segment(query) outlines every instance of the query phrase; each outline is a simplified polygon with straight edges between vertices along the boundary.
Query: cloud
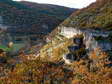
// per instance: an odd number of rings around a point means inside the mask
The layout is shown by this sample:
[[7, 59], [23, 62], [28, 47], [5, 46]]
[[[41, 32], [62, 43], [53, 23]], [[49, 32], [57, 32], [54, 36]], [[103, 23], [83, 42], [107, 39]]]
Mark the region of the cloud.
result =
[[[44, 3], [53, 4], [65, 6], [75, 8], [81, 8], [85, 7], [91, 3], [97, 1], [95, 0], [23, 0], [26, 1], [30, 1], [40, 3]], [[23, 1], [21, 0], [14, 0], [17, 1]]]

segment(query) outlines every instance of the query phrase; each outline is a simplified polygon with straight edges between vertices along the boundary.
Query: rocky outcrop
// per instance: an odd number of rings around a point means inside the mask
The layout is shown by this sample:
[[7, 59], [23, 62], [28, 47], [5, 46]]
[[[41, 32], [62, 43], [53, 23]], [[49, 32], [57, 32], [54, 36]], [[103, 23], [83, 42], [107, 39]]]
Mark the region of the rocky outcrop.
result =
[[81, 34], [81, 31], [78, 29], [71, 27], [58, 27], [59, 31], [60, 29], [60, 34], [66, 37], [67, 38], [71, 38], [76, 35], [79, 34]]
[[[107, 31], [103, 32], [105, 31], [97, 30], [91, 30], [87, 29], [89, 30], [84, 30], [72, 28], [68, 28], [67, 30], [67, 27], [62, 27], [61, 33], [59, 33], [67, 38], [73, 38], [73, 40], [74, 44], [70, 46], [68, 46], [68, 49], [70, 53], [67, 54], [63, 56], [63, 58], [67, 64], [69, 64], [73, 62], [74, 61], [79, 60], [84, 57], [85, 57], [90, 53], [88, 52], [93, 51], [97, 48], [99, 48], [104, 51], [112, 50], [112, 42], [105, 41], [103, 40], [101, 41], [96, 40], [97, 37], [101, 37], [106, 39], [105, 40], [107, 40], [106, 38], [110, 37], [109, 36], [109, 34], [112, 32]], [[78, 37], [76, 36], [80, 35], [84, 36], [80, 38], [81, 37]]]
[[65, 61], [65, 63], [70, 64], [75, 61], [78, 60], [79, 60], [86, 57], [85, 55], [86, 55], [85, 45], [83, 43], [83, 38], [73, 38], [73, 40], [74, 44], [70, 46], [68, 46], [69, 53], [64, 55], [63, 58]]
[[[97, 30], [89, 29], [80, 29], [69, 27], [59, 27], [58, 29], [60, 30], [60, 34], [69, 39], [69, 38], [73, 38], [73, 37], [81, 34], [84, 35], [84, 39], [83, 40], [86, 47], [86, 49], [90, 50], [94, 50], [97, 46], [98, 47], [104, 50], [105, 52], [105, 50], [109, 50], [112, 49], [111, 45], [112, 47], [112, 43], [110, 42], [100, 42], [94, 39], [97, 37], [101, 37], [99, 36], [106, 38], [108, 38], [110, 33], [112, 32], [110, 31]], [[106, 47], [105, 45], [110, 45], [110, 47]]]

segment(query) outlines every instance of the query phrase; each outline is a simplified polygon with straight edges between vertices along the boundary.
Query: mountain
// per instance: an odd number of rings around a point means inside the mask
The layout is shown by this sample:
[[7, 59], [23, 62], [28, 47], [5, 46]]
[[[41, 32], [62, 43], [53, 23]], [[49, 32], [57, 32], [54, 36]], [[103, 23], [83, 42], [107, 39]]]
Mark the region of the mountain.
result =
[[[22, 51], [22, 49], [18, 56], [12, 56], [11, 57], [9, 53], [4, 53], [4, 51], [0, 49], [0, 69], [1, 67], [0, 74], [0, 83], [3, 84], [112, 84], [112, 48], [110, 51], [110, 57], [107, 52], [103, 51], [103, 49], [99, 48], [99, 44], [96, 46], [97, 39], [101, 41], [99, 42], [103, 42], [104, 47], [104, 51], [107, 48], [111, 47], [112, 45], [111, 45], [107, 45], [109, 41], [104, 41], [109, 39], [108, 37], [111, 32], [111, 44], [112, 44], [112, 31], [108, 31], [106, 30], [111, 30], [111, 27], [107, 25], [103, 27], [102, 25], [97, 27], [96, 26], [94, 27], [92, 22], [90, 26], [90, 27], [85, 28], [88, 24], [85, 23], [85, 27], [84, 25], [78, 25], [81, 24], [81, 21], [87, 22], [90, 17], [88, 19], [88, 13], [93, 10], [98, 12], [99, 16], [94, 11], [92, 14], [91, 18], [96, 17], [101, 17], [104, 13], [105, 17], [110, 17], [110, 11], [109, 14], [105, 15], [108, 11], [105, 12], [99, 11], [105, 9], [105, 6], [107, 10], [108, 8], [108, 4], [110, 8], [111, 0], [96, 0], [98, 1], [85, 8], [80, 10], [75, 13], [72, 14], [70, 18], [69, 18], [61, 24], [51, 33], [47, 37], [48, 43], [42, 47], [40, 51], [38, 51], [39, 48], [41, 44], [41, 42], [39, 42], [40, 44], [36, 46], [32, 47], [31, 53], [27, 54]], [[105, 18], [105, 22], [106, 20], [108, 24], [108, 19], [110, 23], [111, 19], [107, 18]], [[12, 46], [10, 44], [7, 50]], [[98, 47], [94, 50], [90, 50], [94, 48], [96, 47]], [[84, 18], [80, 16], [84, 14]], [[77, 20], [76, 16], [77, 17], [78, 15], [79, 19]], [[91, 19], [90, 22], [94, 20], [92, 19]], [[32, 53], [34, 51], [37, 53]], [[99, 21], [99, 23], [103, 20]], [[71, 26], [71, 22], [73, 22], [72, 24]], [[77, 22], [77, 26], [76, 24], [75, 22]], [[52, 38], [49, 37], [51, 36]], [[107, 42], [106, 44], [104, 43]]]
[[[71, 8], [63, 7], [65, 6], [60, 6], [49, 4], [42, 4], [30, 2], [24, 1], [22, 1], [20, 2], [27, 6], [36, 10], [36, 11], [40, 12], [49, 13], [47, 14], [52, 15], [56, 17], [60, 19], [59, 16], [61, 16], [62, 19], [63, 17], [63, 19], [67, 17], [65, 16], [69, 16], [75, 9]], [[57, 16], [58, 16], [58, 17], [57, 17]]]
[[[91, 4], [87, 7], [76, 11], [53, 31], [48, 35], [47, 40], [49, 40], [48, 44], [44, 45], [42, 49], [40, 50], [41, 52], [41, 56], [43, 57], [47, 55], [48, 56], [53, 56], [57, 58], [62, 58], [63, 54], [66, 54], [68, 51], [68, 46], [72, 45], [74, 45], [73, 44], [71, 39], [76, 39], [74, 38], [78, 36], [76, 35], [80, 35], [83, 34], [84, 40], [83, 38], [84, 42], [85, 48], [90, 52], [96, 49], [97, 48], [101, 48], [103, 51], [108, 52], [110, 53], [112, 49], [112, 17], [111, 18], [112, 12], [112, 1], [110, 0], [97, 0], [97, 1]], [[73, 48], [74, 50], [74, 47], [72, 46]], [[110, 56], [112, 55], [111, 53]]]
[[78, 11], [73, 13], [68, 19], [64, 21], [62, 25], [65, 26], [79, 28], [86, 29], [84, 28], [101, 29], [108, 30], [112, 30], [112, 1], [110, 0], [97, 0], [97, 1], [93, 3], [87, 7], [79, 10]]
[[[0, 49], [4, 49], [6, 52], [6, 48], [5, 49], [1, 46], [5, 46], [5, 48], [11, 41], [14, 45], [12, 46], [14, 47], [12, 51], [15, 53], [19, 53], [18, 52], [21, 48], [25, 48], [25, 50], [31, 48], [32, 45], [35, 45], [40, 43], [40, 40], [43, 44], [45, 43], [44, 38], [44, 37], [52, 31], [63, 21], [70, 15], [71, 15], [72, 12], [76, 10], [76, 9], [64, 7], [62, 6], [53, 5], [49, 4], [42, 4], [30, 2], [19, 2], [11, 0], [0, 0], [0, 30], [1, 28], [0, 34], [3, 34], [0, 37], [1, 41], [0, 42]], [[27, 49], [26, 47], [27, 45]]]
[[25, 33], [29, 34], [31, 33], [42, 34], [46, 34], [50, 32], [58, 25], [70, 15], [75, 9], [59, 6], [47, 4], [41, 4], [29, 2], [18, 2], [10, 0], [0, 0], [0, 16], [4, 17], [3, 18], [3, 24], [8, 26], [8, 32], [15, 33]]

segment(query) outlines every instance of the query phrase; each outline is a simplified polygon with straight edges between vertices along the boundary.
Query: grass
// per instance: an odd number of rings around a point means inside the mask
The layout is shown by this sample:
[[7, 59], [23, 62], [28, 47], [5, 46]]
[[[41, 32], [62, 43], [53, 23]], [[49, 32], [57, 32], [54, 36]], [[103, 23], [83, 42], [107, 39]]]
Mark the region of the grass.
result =
[[24, 47], [25, 44], [23, 43], [15, 43], [13, 46], [13, 50], [15, 51], [19, 51], [20, 49]]
[[15, 51], [15, 52], [20, 50], [20, 49], [24, 47], [24, 43], [15, 43], [12, 48], [10, 48], [4, 45], [0, 45], [0, 49], [2, 49], [6, 52], [8, 52]]
[[8, 48], [8, 47], [4, 45], [0, 45], [0, 49], [2, 49], [7, 52], [9, 52], [13, 49], [12, 48]]

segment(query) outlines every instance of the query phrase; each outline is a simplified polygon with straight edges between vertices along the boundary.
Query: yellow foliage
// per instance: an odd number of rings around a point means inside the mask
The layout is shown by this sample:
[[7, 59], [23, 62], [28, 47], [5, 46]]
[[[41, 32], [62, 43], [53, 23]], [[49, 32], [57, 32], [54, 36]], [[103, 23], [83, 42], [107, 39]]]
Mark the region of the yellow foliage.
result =
[[81, 84], [79, 82], [81, 81], [77, 79], [76, 79], [72, 81], [72, 84]]

